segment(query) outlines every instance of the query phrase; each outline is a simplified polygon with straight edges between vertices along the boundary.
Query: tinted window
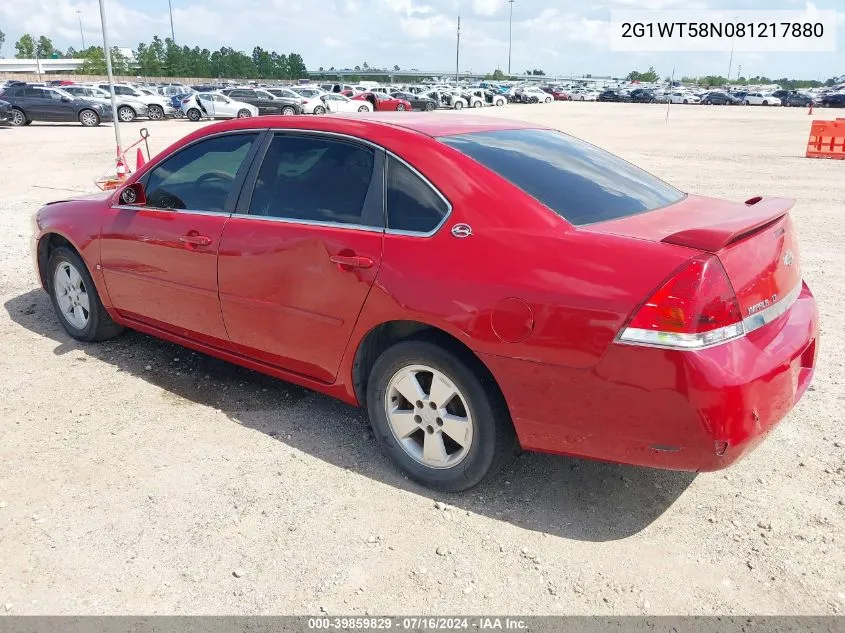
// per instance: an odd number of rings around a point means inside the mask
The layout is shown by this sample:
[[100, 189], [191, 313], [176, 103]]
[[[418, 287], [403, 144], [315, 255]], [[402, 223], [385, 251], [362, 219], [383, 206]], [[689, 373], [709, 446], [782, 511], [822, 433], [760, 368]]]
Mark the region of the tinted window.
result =
[[23, 88], [17, 87], [11, 87], [2, 91], [2, 95], [6, 97], [18, 97], [23, 96], [24, 92]]
[[387, 191], [387, 207], [388, 229], [427, 233], [435, 229], [442, 221], [449, 209], [448, 205], [436, 191], [413, 171], [401, 162], [391, 157], [388, 162]]
[[374, 150], [355, 144], [328, 138], [290, 135], [276, 135], [270, 144], [259, 171], [249, 209], [251, 214], [307, 221], [332, 222], [371, 226], [383, 226], [383, 214], [378, 187], [372, 187], [375, 161]]
[[115, 94], [125, 96], [133, 96], [136, 94], [134, 90], [130, 88], [126, 87], [119, 86], [115, 86]]
[[631, 215], [670, 204], [682, 199], [683, 193], [644, 171], [609, 153], [587, 143], [559, 132], [547, 130], [506, 130], [444, 137], [439, 140], [474, 159], [529, 194], [574, 225], [582, 225]]
[[234, 99], [243, 98], [249, 98], [254, 96], [254, 93], [248, 90], [235, 90], [230, 92], [229, 91], [229, 96]]
[[236, 176], [255, 138], [256, 134], [238, 134], [212, 138], [192, 145], [180, 151], [152, 170], [146, 184], [147, 206], [158, 208], [183, 209], [222, 212]]
[[37, 88], [27, 88], [25, 91], [25, 96], [30, 98], [43, 99], [47, 98], [43, 89]]

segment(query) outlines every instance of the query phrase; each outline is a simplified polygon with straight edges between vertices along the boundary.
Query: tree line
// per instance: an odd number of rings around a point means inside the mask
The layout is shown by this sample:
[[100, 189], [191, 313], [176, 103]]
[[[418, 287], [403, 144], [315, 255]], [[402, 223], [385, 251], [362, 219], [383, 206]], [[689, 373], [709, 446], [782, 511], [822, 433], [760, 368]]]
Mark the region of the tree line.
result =
[[[815, 80], [801, 80], [785, 78], [771, 79], [765, 76], [739, 77], [729, 80], [725, 76], [715, 75], [709, 75], [700, 77], [684, 76], [679, 79], [682, 84], [694, 84], [706, 87], [721, 87], [729, 84], [734, 85], [755, 85], [778, 84], [782, 89], [789, 90], [826, 86], [830, 87], [845, 80], [845, 77], [832, 77], [823, 82]], [[645, 72], [633, 70], [625, 77], [629, 81], [638, 81], [648, 83], [656, 83], [661, 78], [652, 66]], [[664, 80], [668, 85], [673, 79], [667, 75]]]
[[[134, 60], [126, 56], [116, 47], [112, 47], [112, 60], [113, 72], [118, 75], [135, 75], [163, 77], [217, 77], [255, 79], [297, 79], [307, 76], [307, 69], [301, 55], [297, 53], [282, 54], [256, 46], [250, 55], [226, 46], [214, 51], [199, 47], [179, 46], [170, 38], [154, 37], [150, 43], [140, 43], [133, 51]], [[25, 33], [15, 44], [16, 57], [21, 59], [44, 58], [73, 58], [85, 60], [78, 73], [103, 75], [106, 71], [105, 55], [102, 46], [91, 46], [78, 51], [71, 47], [64, 52], [55, 47], [50, 39], [43, 35], [37, 38]], [[6, 36], [0, 32], [0, 48]]]

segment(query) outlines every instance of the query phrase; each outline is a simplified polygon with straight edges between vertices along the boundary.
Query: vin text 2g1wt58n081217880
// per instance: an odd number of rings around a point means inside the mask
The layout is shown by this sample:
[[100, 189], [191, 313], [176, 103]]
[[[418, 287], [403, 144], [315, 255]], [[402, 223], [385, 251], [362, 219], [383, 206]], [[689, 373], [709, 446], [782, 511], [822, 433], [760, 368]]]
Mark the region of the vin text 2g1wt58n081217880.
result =
[[617, 157], [567, 135], [530, 124], [487, 118], [378, 113], [327, 117], [266, 117], [225, 122], [197, 130], [155, 157], [115, 192], [49, 204], [36, 212], [34, 249], [38, 274], [68, 334], [85, 342], [107, 339], [127, 326], [366, 407], [377, 439], [396, 464], [413, 479], [439, 490], [461, 490], [475, 485], [504, 463], [515, 447], [669, 469], [704, 471], [727, 467], [756, 445], [791, 409], [810, 383], [816, 359], [818, 315], [814, 298], [802, 278], [789, 200], [756, 197], [740, 203], [687, 195]]

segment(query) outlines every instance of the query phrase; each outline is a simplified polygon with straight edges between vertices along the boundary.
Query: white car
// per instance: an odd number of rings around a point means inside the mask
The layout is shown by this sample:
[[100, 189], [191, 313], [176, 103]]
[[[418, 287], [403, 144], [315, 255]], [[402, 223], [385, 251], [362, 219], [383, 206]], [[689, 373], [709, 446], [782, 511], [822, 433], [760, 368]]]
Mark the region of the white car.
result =
[[523, 103], [551, 103], [553, 100], [553, 96], [534, 86], [526, 86], [521, 91], [521, 99]]
[[593, 90], [576, 90], [571, 93], [572, 101], [596, 101], [598, 97], [599, 93]]
[[746, 105], [762, 105], [766, 106], [770, 105], [777, 106], [781, 105], [781, 100], [770, 93], [750, 92], [744, 97], [743, 102]]
[[697, 96], [690, 93], [682, 92], [672, 92], [669, 96], [669, 102], [673, 104], [696, 104], [700, 103], [700, 98]]
[[325, 94], [313, 97], [307, 101], [302, 105], [303, 113], [312, 114], [324, 114], [327, 112], [373, 112], [373, 107], [368, 101], [358, 100], [353, 100], [343, 95], [336, 93], [327, 93]]
[[[154, 94], [149, 91], [140, 89], [124, 84], [114, 84], [115, 97], [122, 97], [133, 98], [141, 101], [148, 106], [148, 118], [151, 120], [160, 120], [166, 117], [175, 115], [176, 110], [172, 105], [169, 98]], [[93, 86], [110, 93], [109, 83], [97, 83]]]
[[[116, 98], [117, 115], [119, 120], [126, 123], [134, 121], [139, 116], [144, 117], [148, 115], [148, 106], [141, 101], [133, 98], [118, 96]], [[79, 85], [67, 85], [59, 88], [64, 92], [75, 98], [84, 98], [111, 107], [111, 97], [109, 93], [94, 87]]]
[[181, 109], [188, 119], [195, 122], [204, 118], [242, 118], [258, 116], [260, 112], [256, 106], [246, 103], [234, 100], [222, 94], [213, 92], [204, 92], [190, 95], [183, 99]]

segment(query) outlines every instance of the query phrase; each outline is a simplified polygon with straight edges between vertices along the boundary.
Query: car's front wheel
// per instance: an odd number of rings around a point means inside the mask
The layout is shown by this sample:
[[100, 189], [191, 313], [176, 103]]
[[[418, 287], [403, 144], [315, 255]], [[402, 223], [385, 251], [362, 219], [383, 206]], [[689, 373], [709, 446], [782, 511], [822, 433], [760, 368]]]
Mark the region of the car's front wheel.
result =
[[767, 106], [768, 105], [768, 101], [767, 100], [763, 100], [762, 104], [763, 106]]
[[358, 107], [358, 112], [368, 112], [369, 110], [369, 109], [366, 105], [362, 105]]
[[428, 341], [412, 340], [399, 343], [389, 348], [378, 358], [370, 374], [367, 392], [367, 405], [374, 434], [391, 459], [412, 479], [435, 490], [454, 492], [468, 489], [497, 471], [514, 452], [515, 433], [503, 398], [482, 375], [484, 368], [461, 355]]
[[160, 105], [153, 104], [148, 106], [148, 118], [151, 120], [159, 120], [164, 119], [165, 115], [164, 110]]
[[81, 124], [86, 127], [97, 127], [100, 123], [100, 118], [98, 114], [92, 110], [85, 109], [80, 112], [78, 117]]
[[135, 112], [132, 107], [126, 106], [122, 106], [117, 110], [118, 117], [121, 122], [129, 123], [135, 120], [136, 116]]
[[82, 259], [72, 250], [66, 247], [60, 247], [53, 250], [48, 263], [48, 289], [55, 310], [63, 327], [69, 335], [78, 340], [89, 342], [106, 340], [121, 333], [124, 329], [112, 320], [103, 306], [91, 277]]
[[404, 104], [401, 104], [401, 103], [397, 105], [396, 110], [399, 111], [405, 111], [406, 108], [405, 108]]
[[456, 101], [454, 105], [454, 109], [457, 110], [459, 110], [463, 108], [463, 102], [459, 101]]
[[294, 107], [290, 106], [286, 106], [281, 109], [281, 115], [286, 116], [292, 116], [296, 114], [296, 111]]
[[432, 102], [427, 102], [425, 105], [425, 110], [427, 111], [431, 111], [435, 109], [435, 104]]
[[252, 114], [249, 110], [245, 109], [240, 109], [237, 114], [237, 118], [248, 118], [252, 116]]
[[24, 126], [27, 122], [27, 118], [23, 111], [17, 108], [13, 108], [11, 113], [11, 117], [10, 121], [11, 125], [16, 126]]

